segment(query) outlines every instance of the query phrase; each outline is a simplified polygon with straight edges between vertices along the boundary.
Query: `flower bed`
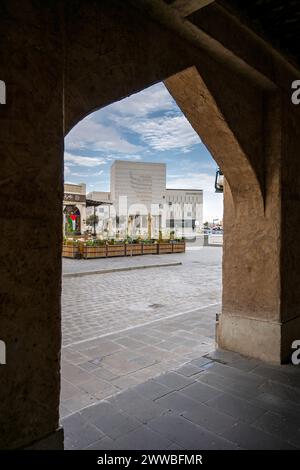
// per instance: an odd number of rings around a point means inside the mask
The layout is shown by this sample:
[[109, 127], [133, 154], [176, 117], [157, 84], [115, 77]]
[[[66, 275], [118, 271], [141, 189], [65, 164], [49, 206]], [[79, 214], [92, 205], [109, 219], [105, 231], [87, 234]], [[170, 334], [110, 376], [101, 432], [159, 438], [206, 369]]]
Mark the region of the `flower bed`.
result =
[[156, 243], [143, 243], [143, 253], [144, 255], [149, 254], [157, 254], [158, 252], [158, 244]]
[[186, 244], [185, 241], [175, 241], [172, 243], [173, 247], [173, 253], [178, 253], [185, 252], [186, 248]]
[[172, 253], [173, 251], [173, 244], [171, 242], [167, 241], [160, 241], [158, 244], [158, 254], [163, 254]]
[[116, 243], [117, 244], [113, 243], [114, 244], [107, 244], [107, 257], [125, 256], [126, 252], [126, 248], [125, 243], [120, 243], [122, 244]]
[[63, 244], [62, 251], [62, 256], [68, 258], [82, 258], [87, 259], [111, 257], [134, 256], [138, 255], [155, 254], [180, 253], [185, 251], [186, 246], [184, 240], [162, 240], [158, 242], [154, 240], [138, 241], [134, 240], [129, 242], [123, 242], [111, 240], [107, 242], [102, 240], [78, 240], [66, 239]]
[[104, 246], [85, 246], [83, 247], [82, 256], [85, 259], [101, 258], [105, 258], [107, 256], [106, 253], [106, 245], [102, 245]]
[[126, 246], [126, 256], [142, 255], [143, 253], [143, 244], [141, 243], [127, 243]]
[[75, 259], [76, 258], [80, 258], [80, 254], [79, 245], [76, 243], [64, 243], [62, 249], [62, 256], [66, 258], [71, 258]]

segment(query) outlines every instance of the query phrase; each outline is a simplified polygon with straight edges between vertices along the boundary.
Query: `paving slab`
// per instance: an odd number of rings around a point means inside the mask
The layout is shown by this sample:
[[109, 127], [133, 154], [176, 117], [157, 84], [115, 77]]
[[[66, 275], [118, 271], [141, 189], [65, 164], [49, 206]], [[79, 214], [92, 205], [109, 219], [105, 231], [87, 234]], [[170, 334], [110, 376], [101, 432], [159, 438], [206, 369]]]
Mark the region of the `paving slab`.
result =
[[[61, 420], [65, 430], [67, 448], [118, 450], [132, 450], [136, 449], [165, 450], [247, 449], [268, 450], [268, 449], [287, 450], [300, 449], [299, 405], [285, 398], [285, 394], [275, 395], [263, 393], [251, 401], [245, 397], [238, 397], [223, 390], [224, 382], [218, 382], [212, 387], [202, 382], [203, 378], [209, 374], [209, 369], [203, 370], [193, 376], [195, 380], [191, 385], [178, 381], [178, 376], [185, 380], [190, 378], [179, 374], [181, 367], [173, 372], [151, 379], [110, 397], [69, 416]], [[226, 383], [238, 377], [245, 387], [253, 388], [251, 367], [240, 368], [230, 361], [230, 366], [223, 363], [222, 376]], [[273, 367], [272, 382], [276, 383], [276, 370], [280, 381], [283, 369], [279, 366]], [[288, 370], [291, 377], [298, 377], [297, 368]], [[193, 362], [188, 362], [185, 368], [194, 367]], [[75, 391], [66, 387], [71, 396]], [[198, 364], [203, 364], [203, 360], [199, 357]], [[212, 360], [212, 364], [221, 365]], [[262, 378], [257, 375], [255, 380]]]

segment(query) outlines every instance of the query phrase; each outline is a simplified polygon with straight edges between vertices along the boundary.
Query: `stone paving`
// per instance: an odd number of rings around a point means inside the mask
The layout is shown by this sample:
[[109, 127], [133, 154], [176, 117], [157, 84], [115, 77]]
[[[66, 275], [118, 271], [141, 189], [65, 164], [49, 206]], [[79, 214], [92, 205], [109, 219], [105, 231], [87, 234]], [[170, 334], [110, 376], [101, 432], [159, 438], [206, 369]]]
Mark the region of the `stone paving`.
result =
[[[294, 366], [275, 367], [225, 351], [214, 351], [215, 316], [220, 310], [221, 284], [221, 250], [217, 248], [205, 248], [180, 255], [169, 255], [155, 258], [156, 263], [181, 260], [182, 266], [76, 277], [63, 279], [63, 306], [64, 346], [62, 352], [61, 420], [64, 428], [66, 449], [129, 450], [276, 449], [300, 449], [300, 369]], [[140, 258], [80, 261], [64, 261], [64, 273], [102, 269], [104, 260], [107, 267], [127, 267], [146, 262]], [[147, 263], [154, 264], [151, 255]]]
[[173, 371], [158, 376], [71, 415], [63, 420], [66, 449], [107, 450], [182, 450], [228, 449], [287, 450], [300, 449], [300, 368], [295, 366], [284, 366], [278, 367], [247, 359], [237, 354], [223, 351], [217, 351], [206, 356], [195, 359]]
[[192, 312], [156, 322], [144, 326], [123, 331], [104, 337], [82, 342], [63, 348], [62, 359], [61, 417], [66, 416], [87, 406], [160, 374], [178, 367], [199, 356], [215, 349], [215, 316], [220, 307], [216, 306], [197, 310]]
[[[67, 416], [105, 398], [179, 366], [198, 356], [214, 350], [215, 318], [220, 309], [221, 265], [221, 249], [207, 248], [182, 254], [153, 257], [134, 257], [135, 266], [145, 262], [141, 258], [155, 258], [157, 263], [165, 263], [167, 259], [180, 260], [182, 266], [163, 267], [134, 271], [99, 274], [63, 279], [63, 332], [61, 417]], [[110, 266], [109, 261], [115, 266], [115, 259], [110, 260], [93, 260], [88, 265], [84, 265], [84, 271], [99, 269], [104, 261], [106, 267]], [[77, 260], [66, 260], [73, 262], [65, 264], [65, 272], [78, 272]], [[118, 259], [117, 265], [123, 268], [132, 263], [132, 259]]]
[[63, 321], [63, 345], [68, 346], [78, 342], [138, 326], [157, 320], [198, 309], [202, 307], [220, 302], [221, 296], [221, 266], [222, 248], [204, 248], [203, 249], [188, 251], [182, 254], [154, 255], [136, 257], [99, 260], [64, 260], [64, 273], [77, 272], [112, 267], [123, 267], [148, 263], [182, 262], [182, 266], [162, 267], [142, 270], [118, 272], [106, 274], [99, 274], [70, 278], [63, 278], [63, 294], [62, 299]]

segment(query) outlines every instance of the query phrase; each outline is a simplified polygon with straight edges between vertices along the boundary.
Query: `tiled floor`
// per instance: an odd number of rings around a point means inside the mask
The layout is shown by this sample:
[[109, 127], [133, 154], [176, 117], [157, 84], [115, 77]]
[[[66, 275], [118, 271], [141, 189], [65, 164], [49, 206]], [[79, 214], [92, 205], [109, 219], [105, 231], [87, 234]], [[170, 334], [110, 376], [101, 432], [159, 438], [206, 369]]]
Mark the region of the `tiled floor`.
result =
[[61, 417], [63, 417], [130, 387], [177, 367], [201, 355], [214, 350], [215, 344], [215, 317], [221, 307], [218, 305], [214, 307], [205, 308], [140, 327], [127, 330], [111, 335], [93, 340], [82, 342], [63, 348], [62, 373]]
[[[63, 312], [64, 340], [62, 367], [61, 417], [65, 432], [65, 449], [129, 450], [140, 449], [289, 449], [300, 448], [300, 369], [294, 366], [274, 367], [227, 352], [214, 352], [215, 316], [220, 310], [221, 284], [221, 248], [205, 248], [178, 255], [167, 255], [168, 260], [177, 261], [180, 255], [182, 266], [68, 278], [64, 278]], [[65, 262], [65, 271], [99, 269], [101, 259], [79, 265]], [[111, 266], [118, 267], [141, 262], [136, 259], [104, 260]]]
[[[183, 254], [160, 256], [164, 259], [181, 260], [182, 266], [135, 271], [83, 276], [74, 278], [63, 278], [63, 331], [61, 417], [67, 416], [112, 395], [179, 366], [214, 349], [215, 325], [216, 313], [220, 313], [221, 279], [221, 248], [207, 248]], [[109, 260], [94, 260], [83, 265], [85, 270], [99, 269], [105, 261], [106, 267], [115, 265], [115, 259]], [[66, 260], [70, 270], [78, 270], [86, 260], [79, 260], [79, 268], [76, 260]], [[123, 258], [117, 265], [124, 267], [132, 262]], [[135, 257], [135, 264], [141, 263], [141, 259], [149, 257]]]
[[142, 270], [90, 275], [72, 278], [63, 278], [63, 293], [62, 300], [63, 322], [63, 345], [68, 346], [82, 341], [112, 333], [128, 328], [136, 327], [155, 320], [159, 320], [199, 308], [211, 304], [220, 303], [221, 295], [221, 270], [222, 248], [204, 248], [184, 253], [157, 256], [153, 255], [130, 258], [95, 260], [64, 260], [64, 271], [85, 269], [93, 271], [104, 267], [125, 267], [129, 265], [144, 263], [147, 259], [151, 265], [154, 259], [163, 262], [180, 261], [182, 265], [178, 266], [154, 268]]
[[170, 449], [200, 450], [209, 449], [300, 449], [300, 368], [295, 366], [284, 366], [278, 367], [247, 359], [236, 354], [223, 351], [217, 351], [206, 356], [195, 359], [171, 372], [165, 373], [132, 387], [127, 390], [71, 415], [63, 420], [66, 449], [128, 450], [141, 449], [161, 450]]

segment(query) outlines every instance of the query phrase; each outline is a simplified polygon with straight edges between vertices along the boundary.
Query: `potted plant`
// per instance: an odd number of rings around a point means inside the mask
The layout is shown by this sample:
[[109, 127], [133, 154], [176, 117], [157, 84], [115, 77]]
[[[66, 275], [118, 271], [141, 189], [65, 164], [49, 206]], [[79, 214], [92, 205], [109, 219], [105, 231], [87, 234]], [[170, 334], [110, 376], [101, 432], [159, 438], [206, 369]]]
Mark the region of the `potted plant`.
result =
[[112, 238], [107, 241], [106, 249], [107, 257], [124, 256], [125, 256], [126, 252], [125, 251], [125, 244], [124, 242], [114, 241], [116, 240]]
[[151, 239], [147, 239], [143, 241], [143, 254], [157, 254], [158, 250], [158, 244], [156, 240]]
[[132, 239], [128, 238], [126, 245], [126, 254], [127, 256], [142, 255], [143, 253], [143, 245], [139, 236], [138, 238], [134, 239]]
[[158, 243], [158, 254], [163, 254], [172, 253], [173, 251], [173, 246], [172, 242], [168, 239], [161, 239]]
[[66, 258], [80, 258], [80, 249], [78, 240], [74, 239], [69, 239], [65, 237], [64, 238], [62, 250], [62, 256]]
[[173, 252], [177, 253], [181, 252], [185, 252], [186, 248], [185, 238], [175, 238], [173, 242]]
[[94, 239], [90, 239], [83, 243], [82, 252], [83, 258], [87, 259], [96, 258], [102, 258], [106, 257], [106, 244], [104, 240]]

